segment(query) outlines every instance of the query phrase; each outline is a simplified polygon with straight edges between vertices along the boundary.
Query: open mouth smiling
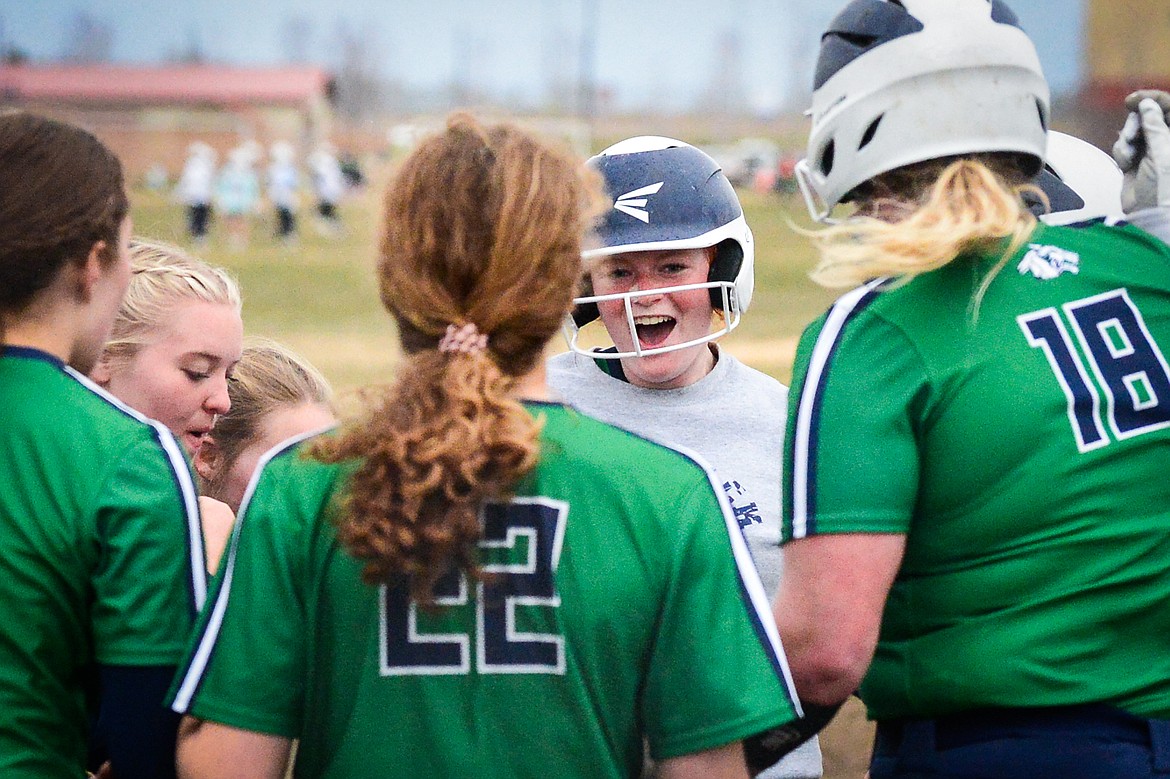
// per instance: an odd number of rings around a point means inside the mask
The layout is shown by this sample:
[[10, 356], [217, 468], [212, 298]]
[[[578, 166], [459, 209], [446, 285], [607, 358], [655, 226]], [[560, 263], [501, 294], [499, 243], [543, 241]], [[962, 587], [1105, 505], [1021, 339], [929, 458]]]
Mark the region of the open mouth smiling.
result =
[[676, 320], [672, 317], [664, 315], [643, 315], [635, 317], [634, 321], [637, 336], [641, 344], [646, 347], [657, 347], [668, 339], [676, 325]]

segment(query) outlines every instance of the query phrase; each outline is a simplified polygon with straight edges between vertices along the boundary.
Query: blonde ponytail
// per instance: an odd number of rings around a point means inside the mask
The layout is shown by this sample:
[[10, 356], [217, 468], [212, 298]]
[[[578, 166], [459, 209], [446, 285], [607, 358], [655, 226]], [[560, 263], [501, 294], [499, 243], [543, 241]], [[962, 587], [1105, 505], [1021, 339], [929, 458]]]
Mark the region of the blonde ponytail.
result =
[[[930, 161], [910, 171], [901, 171], [901, 186], [926, 194], [919, 207], [907, 206], [908, 216], [895, 222], [863, 216], [807, 234], [820, 253], [820, 261], [810, 275], [817, 283], [830, 288], [853, 287], [878, 277], [895, 277], [904, 283], [917, 275], [943, 267], [964, 254], [1002, 250], [1002, 258], [983, 281], [976, 296], [975, 306], [996, 274], [1032, 231], [1037, 221], [1019, 196], [1023, 186], [1007, 182], [1012, 169], [995, 170], [1006, 165], [998, 159], [965, 158], [952, 161]], [[908, 175], [918, 182], [934, 181], [918, 187], [905, 182]]]

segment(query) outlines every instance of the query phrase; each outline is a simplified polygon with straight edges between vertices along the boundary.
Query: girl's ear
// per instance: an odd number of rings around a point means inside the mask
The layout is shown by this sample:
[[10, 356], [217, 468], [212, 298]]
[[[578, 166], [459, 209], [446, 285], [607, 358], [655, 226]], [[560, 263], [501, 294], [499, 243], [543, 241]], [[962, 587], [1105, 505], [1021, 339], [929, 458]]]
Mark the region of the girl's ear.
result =
[[193, 466], [199, 477], [205, 482], [212, 481], [220, 469], [222, 462], [222, 455], [213, 437], [209, 435], [205, 437], [194, 457]]
[[109, 361], [104, 353], [98, 360], [90, 372], [89, 378], [103, 388], [108, 388], [112, 378]]
[[106, 269], [106, 264], [103, 260], [103, 255], [106, 250], [107, 245], [104, 240], [99, 240], [92, 247], [84, 262], [80, 265], [80, 271], [77, 277], [77, 293], [81, 302], [88, 302], [93, 295], [93, 291]]

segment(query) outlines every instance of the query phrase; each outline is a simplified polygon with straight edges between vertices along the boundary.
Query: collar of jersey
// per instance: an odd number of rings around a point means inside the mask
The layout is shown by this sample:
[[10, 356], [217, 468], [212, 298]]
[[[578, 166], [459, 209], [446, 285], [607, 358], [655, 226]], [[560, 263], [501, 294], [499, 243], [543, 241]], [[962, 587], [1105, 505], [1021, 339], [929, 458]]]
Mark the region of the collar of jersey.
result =
[[563, 408], [568, 407], [566, 403], [560, 401], [550, 400], [526, 399], [521, 399], [521, 404], [526, 407], [530, 407], [534, 406], [539, 407], [546, 407]]
[[[603, 359], [595, 358], [594, 362], [602, 371], [613, 378], [629, 383], [628, 379], [625, 374], [621, 361], [617, 359]], [[600, 353], [617, 353], [617, 346], [607, 348], [595, 350]]]
[[0, 357], [6, 358], [11, 357], [40, 360], [47, 362], [58, 368], [63, 368], [65, 363], [61, 359], [42, 350], [30, 347], [7, 345], [0, 347]]

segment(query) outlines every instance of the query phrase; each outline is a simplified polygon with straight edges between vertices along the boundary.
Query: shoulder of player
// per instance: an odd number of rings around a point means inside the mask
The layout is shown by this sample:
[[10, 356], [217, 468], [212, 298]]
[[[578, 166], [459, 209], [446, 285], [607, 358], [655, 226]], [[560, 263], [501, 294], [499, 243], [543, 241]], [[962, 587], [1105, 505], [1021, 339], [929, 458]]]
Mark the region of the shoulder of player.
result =
[[571, 390], [579, 385], [583, 377], [588, 377], [594, 375], [605, 377], [604, 372], [600, 370], [592, 359], [572, 351], [566, 351], [550, 356], [545, 362], [549, 385], [554, 389], [561, 392]]
[[728, 360], [728, 377], [735, 387], [738, 393], [743, 385], [749, 385], [754, 392], [766, 396], [779, 398], [782, 403], [788, 392], [788, 387], [774, 377], [746, 364], [725, 349], [720, 349], [720, 362]]
[[702, 479], [708, 467], [700, 455], [685, 449], [665, 444], [618, 426], [612, 425], [580, 412], [570, 406], [550, 404], [542, 434], [542, 459], [556, 460], [584, 473], [595, 473], [602, 477], [612, 479], [615, 473], [639, 474], [649, 478], [667, 480], [673, 478]]
[[313, 446], [325, 436], [336, 434], [337, 427], [319, 431], [311, 431], [280, 443], [261, 456], [245, 493], [245, 502], [250, 502], [254, 494], [263, 491], [265, 504], [276, 503], [286, 507], [297, 506], [297, 512], [314, 516], [338, 489], [340, 484], [359, 467], [360, 461], [356, 459], [339, 462], [325, 462], [314, 454]]
[[260, 457], [256, 471], [262, 470], [281, 474], [296, 473], [295, 479], [306, 481], [333, 481], [341, 474], [352, 472], [359, 464], [357, 460], [336, 463], [324, 461], [314, 454], [314, 447], [328, 437], [338, 434], [340, 427], [333, 426], [326, 428], [307, 432], [282, 441]]
[[326, 513], [331, 502], [339, 496], [346, 479], [360, 464], [358, 459], [328, 464], [313, 455], [312, 443], [318, 434], [309, 435], [283, 442], [262, 456], [245, 491], [237, 517], [239, 524], [254, 529], [265, 528], [290, 541], [307, 533], [316, 538], [329, 527], [329, 523], [317, 521]]
[[[1054, 244], [1058, 247], [1095, 254], [1111, 255], [1118, 251], [1138, 249], [1148, 257], [1155, 257], [1164, 264], [1170, 256], [1170, 247], [1162, 238], [1146, 229], [1151, 226], [1138, 222], [1132, 223], [1123, 219], [1099, 219], [1087, 222], [1064, 226], [1046, 226], [1032, 243]], [[1152, 209], [1154, 216], [1165, 216], [1164, 209]], [[1140, 258], [1128, 253], [1125, 258], [1127, 263]]]
[[901, 283], [891, 279], [878, 279], [845, 292], [818, 318], [805, 327], [798, 345], [798, 362], [801, 355], [815, 349], [826, 350], [829, 344], [834, 344], [846, 337], [872, 327], [883, 328], [896, 328], [895, 322], [904, 310], [912, 310], [920, 306], [920, 302], [911, 290], [922, 283], [924, 277], [920, 276], [906, 283]]
[[[931, 296], [929, 305], [923, 305], [921, 297], [905, 294], [915, 282], [892, 289], [859, 288], [843, 296], [826, 314], [806, 328], [799, 344], [793, 370], [793, 387], [802, 405], [810, 401], [809, 386], [822, 387], [831, 375], [849, 377], [856, 373], [870, 377], [881, 375], [917, 381], [926, 369], [924, 353], [930, 349], [929, 340], [940, 334], [953, 333], [966, 322], [968, 299], [948, 305]], [[957, 307], [959, 320], [948, 322], [943, 311], [949, 307]], [[798, 402], [796, 397], [789, 397], [789, 409]]]
[[63, 445], [92, 463], [107, 459], [112, 462], [133, 457], [148, 457], [150, 452], [172, 461], [172, 465], [186, 469], [181, 447], [166, 428], [125, 405], [87, 378], [67, 366], [61, 366], [35, 385], [41, 408], [49, 409], [39, 427], [39, 435], [60, 437]]
[[550, 370], [554, 368], [561, 370], [569, 369], [575, 364], [577, 355], [571, 351], [565, 351], [549, 356], [546, 361], [547, 366]]

